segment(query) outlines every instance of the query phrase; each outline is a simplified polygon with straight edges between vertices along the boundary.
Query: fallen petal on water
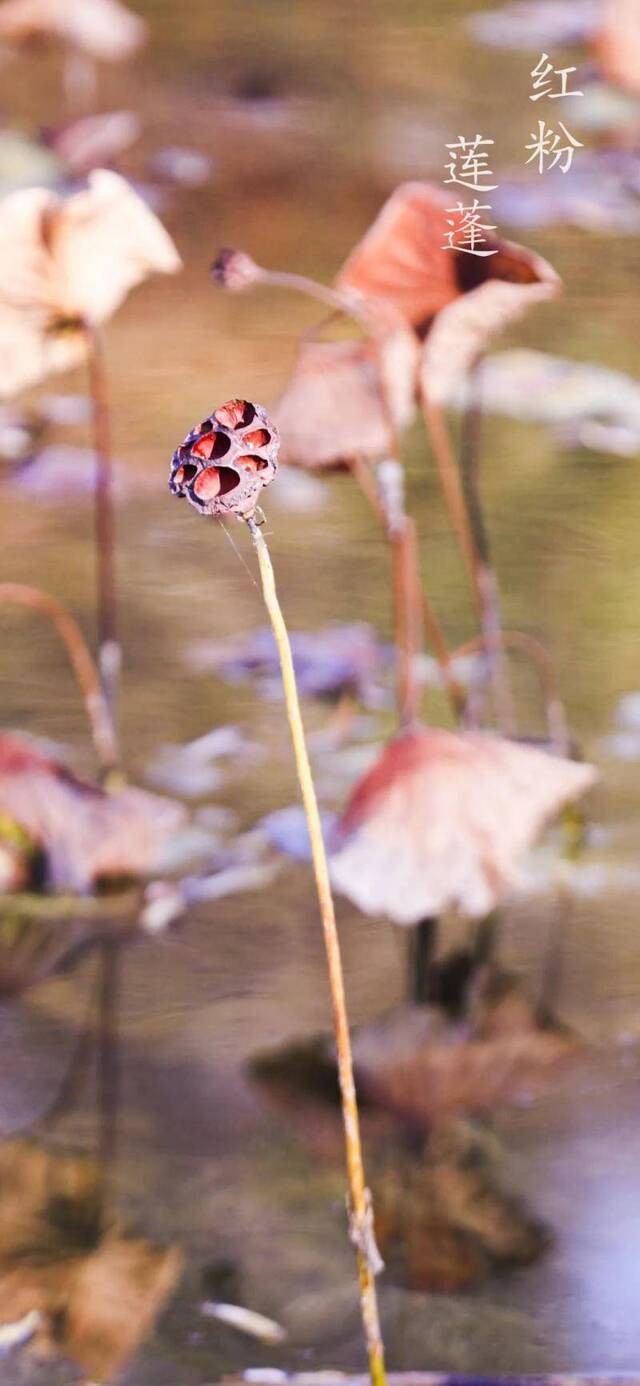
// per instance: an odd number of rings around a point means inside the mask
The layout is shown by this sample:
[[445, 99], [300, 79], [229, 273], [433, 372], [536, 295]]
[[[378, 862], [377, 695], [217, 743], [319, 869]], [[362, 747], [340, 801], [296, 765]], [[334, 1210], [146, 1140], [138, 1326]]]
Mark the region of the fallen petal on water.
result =
[[206, 1301], [201, 1306], [201, 1312], [205, 1317], [215, 1319], [236, 1329], [268, 1345], [275, 1345], [285, 1342], [288, 1336], [286, 1330], [274, 1320], [242, 1306], [211, 1301]]
[[39, 1310], [30, 1310], [18, 1320], [12, 1323], [0, 1325], [0, 1357], [13, 1352], [30, 1341], [43, 1322], [42, 1315]]
[[202, 187], [210, 181], [215, 169], [213, 160], [200, 151], [180, 146], [169, 146], [153, 154], [149, 162], [151, 172], [181, 187], [190, 188]]

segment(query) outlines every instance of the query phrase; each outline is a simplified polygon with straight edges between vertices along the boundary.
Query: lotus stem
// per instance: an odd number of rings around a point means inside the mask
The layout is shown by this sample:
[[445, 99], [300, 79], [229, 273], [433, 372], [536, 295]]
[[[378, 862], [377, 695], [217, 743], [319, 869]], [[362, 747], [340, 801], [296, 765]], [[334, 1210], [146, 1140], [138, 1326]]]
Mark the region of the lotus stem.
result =
[[[553, 661], [542, 643], [533, 636], [514, 630], [501, 630], [501, 638], [503, 648], [520, 650], [528, 656], [535, 665], [540, 681], [545, 703], [546, 718], [549, 741], [557, 753], [566, 756], [570, 750], [570, 738], [565, 708], [559, 692]], [[483, 637], [476, 637], [452, 651], [452, 658], [456, 659], [480, 651], [485, 648]]]
[[428, 1001], [429, 981], [437, 934], [438, 920], [430, 918], [426, 918], [419, 921], [411, 930], [408, 951], [407, 974], [407, 999], [415, 1005], [423, 1005]]
[[104, 1176], [113, 1166], [117, 1153], [120, 1074], [118, 1031], [118, 1011], [120, 972], [119, 947], [117, 941], [109, 939], [102, 944], [100, 961], [99, 992], [97, 1074], [99, 1126], [99, 1156]]
[[108, 772], [117, 766], [119, 759], [118, 744], [109, 708], [106, 701], [97, 668], [78, 624], [62, 604], [48, 594], [28, 585], [13, 583], [0, 583], [0, 603], [20, 605], [42, 613], [50, 619], [65, 647], [83, 699], [97, 757], [103, 772]]
[[[443, 682], [456, 722], [461, 719], [466, 700], [464, 691], [455, 678], [452, 668], [451, 659], [441, 625], [426, 591], [420, 582], [418, 570], [415, 522], [404, 515], [403, 527], [412, 529], [410, 538], [395, 533], [389, 508], [367, 462], [362, 458], [353, 458], [349, 465], [351, 473], [371, 506], [382, 527], [393, 554], [394, 567], [397, 562], [396, 551], [404, 542], [405, 552], [404, 570], [410, 573], [413, 600], [419, 607], [426, 637], [439, 667]], [[394, 604], [394, 618], [396, 645], [401, 648], [400, 620], [397, 600]], [[413, 638], [417, 645], [417, 636], [414, 631]], [[406, 599], [402, 604], [406, 607]]]
[[88, 345], [88, 369], [93, 418], [93, 432], [95, 456], [94, 525], [96, 552], [97, 626], [99, 664], [105, 696], [114, 724], [116, 721], [116, 709], [121, 657], [117, 633], [117, 605], [115, 575], [115, 538], [113, 488], [113, 468], [111, 450], [109, 401], [103, 348], [99, 332], [91, 325], [85, 324], [85, 334]]
[[[377, 329], [374, 315], [352, 297], [303, 275], [287, 271], [269, 270], [259, 267], [255, 282], [304, 294], [328, 306], [333, 312], [351, 318], [371, 340], [376, 350], [378, 373], [378, 391], [388, 437], [390, 451], [394, 459], [399, 458], [400, 451], [398, 435], [385, 384], [381, 353], [382, 330]], [[436, 615], [425, 592], [421, 596], [425, 630], [441, 670], [444, 682], [456, 720], [460, 718], [465, 702], [463, 691], [453, 678], [448, 660], [446, 643]], [[350, 469], [383, 525], [393, 549], [395, 541], [389, 533], [388, 518], [367, 464], [359, 457], [350, 461]]]
[[481, 439], [482, 407], [481, 409], [479, 361], [469, 373], [469, 395], [463, 412], [460, 442], [460, 468], [462, 488], [476, 551], [482, 563], [490, 567], [491, 561], [488, 535], [483, 513], [478, 477]]
[[512, 698], [504, 665], [500, 640], [501, 620], [499, 597], [495, 575], [478, 550], [459, 473], [444, 417], [441, 408], [429, 398], [428, 393], [421, 387], [422, 409], [435, 460], [441, 487], [453, 529], [468, 570], [472, 593], [478, 614], [490, 667], [499, 728], [506, 734], [513, 734], [515, 726]]
[[372, 330], [370, 315], [357, 303], [348, 296], [339, 291], [303, 275], [286, 271], [261, 269], [258, 282], [269, 285], [301, 293], [316, 300], [341, 313], [351, 317], [370, 334]]
[[385, 1386], [384, 1350], [381, 1333], [374, 1274], [380, 1267], [374, 1240], [371, 1199], [365, 1181], [342, 964], [328, 867], [317, 801], [307, 748], [288, 632], [278, 599], [273, 568], [267, 543], [254, 519], [247, 521], [258, 560], [264, 599], [278, 650], [288, 719], [293, 745], [296, 767], [310, 838], [313, 867], [325, 942], [336, 1041], [338, 1070], [344, 1126], [350, 1206], [349, 1211], [351, 1237], [356, 1247], [361, 1308], [372, 1386]]

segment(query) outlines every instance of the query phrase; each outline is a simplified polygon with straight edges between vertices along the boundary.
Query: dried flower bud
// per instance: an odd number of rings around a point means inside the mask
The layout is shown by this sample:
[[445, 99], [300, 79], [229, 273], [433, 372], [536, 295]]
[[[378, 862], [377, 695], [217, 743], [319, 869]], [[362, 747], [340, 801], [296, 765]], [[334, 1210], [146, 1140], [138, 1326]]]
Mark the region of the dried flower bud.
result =
[[223, 248], [218, 253], [211, 266], [211, 273], [214, 283], [232, 292], [240, 292], [260, 282], [264, 273], [252, 258], [244, 252], [231, 248]]
[[244, 519], [251, 517], [255, 510], [260, 492], [276, 476], [279, 435], [263, 407], [244, 400], [233, 399], [221, 406], [200, 425], [191, 431], [173, 455], [169, 485], [174, 495], [187, 498], [201, 513], [221, 516], [232, 514]]

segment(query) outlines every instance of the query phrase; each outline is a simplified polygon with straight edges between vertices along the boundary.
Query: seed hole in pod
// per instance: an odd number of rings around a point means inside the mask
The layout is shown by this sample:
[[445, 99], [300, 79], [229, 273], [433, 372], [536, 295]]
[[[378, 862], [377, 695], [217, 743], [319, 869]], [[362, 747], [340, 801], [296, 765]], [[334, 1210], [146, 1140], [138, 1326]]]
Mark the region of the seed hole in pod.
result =
[[212, 417], [209, 417], [202, 422], [199, 427], [198, 432], [203, 435], [212, 431], [214, 427], [214, 421]]
[[174, 481], [178, 484], [188, 483], [196, 476], [198, 468], [194, 463], [184, 462], [178, 469], [174, 475]]
[[271, 440], [271, 434], [265, 429], [257, 429], [243, 436], [243, 443], [251, 448], [261, 448], [266, 446]]
[[223, 433], [215, 431], [208, 434], [198, 440], [191, 449], [191, 455], [208, 460], [217, 460], [225, 456], [231, 447], [230, 439]]
[[236, 399], [227, 402], [215, 411], [214, 418], [220, 424], [231, 429], [235, 429], [248, 426], [254, 420], [256, 413], [253, 404], [245, 400]]
[[240, 477], [233, 469], [225, 467], [210, 467], [203, 470], [193, 484], [193, 492], [198, 499], [205, 502], [229, 493], [239, 485]]
[[237, 465], [242, 466], [250, 470], [257, 471], [263, 470], [269, 466], [269, 462], [261, 457], [253, 455], [244, 455], [237, 459]]

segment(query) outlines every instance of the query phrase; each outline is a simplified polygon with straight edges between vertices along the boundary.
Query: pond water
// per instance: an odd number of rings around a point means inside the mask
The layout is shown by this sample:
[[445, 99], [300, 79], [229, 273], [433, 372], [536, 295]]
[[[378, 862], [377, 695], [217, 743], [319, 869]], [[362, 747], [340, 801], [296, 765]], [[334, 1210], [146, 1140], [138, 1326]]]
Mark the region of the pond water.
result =
[[[107, 329], [116, 454], [127, 476], [117, 522], [124, 668], [121, 714], [127, 766], [141, 778], [159, 742], [180, 742], [232, 721], [265, 748], [259, 765], [231, 767], [215, 802], [233, 808], [242, 826], [297, 797], [282, 706], [188, 670], [183, 655], [193, 641], [249, 632], [265, 622], [258, 592], [222, 532], [170, 498], [166, 485], [170, 454], [193, 423], [230, 395], [271, 401], [286, 380], [298, 334], [317, 314], [303, 298], [266, 291], [228, 299], [208, 282], [208, 264], [219, 245], [242, 245], [260, 262], [330, 279], [393, 185], [408, 176], [442, 178], [445, 141], [476, 129], [495, 140], [497, 170], [521, 170], [530, 129], [529, 71], [539, 54], [482, 49], [464, 23], [479, 6], [457, 0], [379, 2], [251, 0], [240, 6], [218, 0], [146, 0], [151, 45], [131, 69], [100, 76], [100, 105], [133, 107], [143, 115], [144, 131], [122, 168], [142, 182], [154, 150], [182, 144], [210, 155], [214, 171], [207, 186], [169, 197], [163, 216], [186, 263], [183, 275], [139, 289]], [[137, 1386], [202, 1386], [225, 1370], [256, 1365], [360, 1367], [362, 1360], [351, 1254], [344, 1235], [342, 1170], [313, 1161], [247, 1083], [242, 1064], [255, 1051], [329, 1026], [323, 952], [311, 879], [302, 867], [288, 867], [267, 890], [197, 908], [176, 934], [128, 950], [122, 975], [123, 1103], [117, 1182], [119, 1199], [148, 1229], [187, 1248], [187, 1270], [171, 1310], [122, 1380]], [[640, 1185], [637, 1179], [640, 958], [636, 891], [613, 871], [611, 887], [575, 905], [567, 936], [559, 1011], [595, 1048], [587, 1074], [524, 1110], [499, 1115], [512, 1180], [556, 1229], [557, 1244], [535, 1267], [503, 1275], [464, 1295], [424, 1296], [381, 1283], [381, 1302], [391, 1367], [482, 1372], [634, 1368], [639, 1351], [634, 1282], [640, 1249]], [[597, 860], [634, 866], [640, 841], [637, 764], [613, 759], [602, 750], [619, 696], [638, 686], [639, 489], [636, 460], [561, 448], [546, 428], [491, 417], [484, 423], [484, 493], [507, 623], [537, 633], [552, 653], [576, 738], [603, 773], [588, 810], [601, 829]], [[364, 503], [344, 476], [334, 476], [317, 513], [291, 513], [267, 498], [268, 531], [285, 611], [293, 630], [359, 619], [390, 636], [389, 575], [384, 545]], [[565, 281], [565, 296], [532, 314], [503, 341], [629, 371], [637, 369], [637, 249], [630, 238], [555, 227], [518, 236], [550, 259]], [[91, 986], [96, 961], [89, 957], [71, 974], [0, 1010], [0, 1124], [7, 1133], [38, 1115], [61, 1074]], [[92, 634], [91, 513], [85, 497], [37, 503], [4, 486], [2, 578], [35, 583], [63, 598]], [[4, 614], [0, 666], [3, 723], [69, 744], [78, 768], [91, 769], [85, 729], [64, 660], [48, 632], [22, 615]], [[422, 431], [417, 424], [406, 441], [410, 506], [419, 523], [423, 574], [452, 644], [474, 634], [472, 612]], [[339, 918], [352, 1020], [370, 1020], [403, 993], [403, 938], [340, 902]], [[268, 1350], [200, 1317], [203, 1267], [228, 1258], [239, 1265], [243, 1301], [287, 1324], [290, 1343]], [[34, 54], [29, 82], [22, 58], [7, 68], [2, 104], [16, 122], [50, 125], [59, 114], [57, 64]], [[535, 987], [556, 902], [545, 893], [504, 911], [501, 946], [506, 961], [526, 968]], [[90, 1093], [57, 1129], [56, 1139], [92, 1145], [93, 1113]], [[2, 1383], [68, 1381], [63, 1369], [4, 1365]], [[526, 730], [541, 730], [535, 686], [524, 677], [518, 690]], [[427, 692], [423, 715], [446, 723], [444, 700]], [[312, 702], [307, 709], [309, 727], [321, 728], [328, 710]], [[71, 393], [85, 388], [79, 372], [60, 382]], [[245, 535], [235, 538], [251, 566]]]

